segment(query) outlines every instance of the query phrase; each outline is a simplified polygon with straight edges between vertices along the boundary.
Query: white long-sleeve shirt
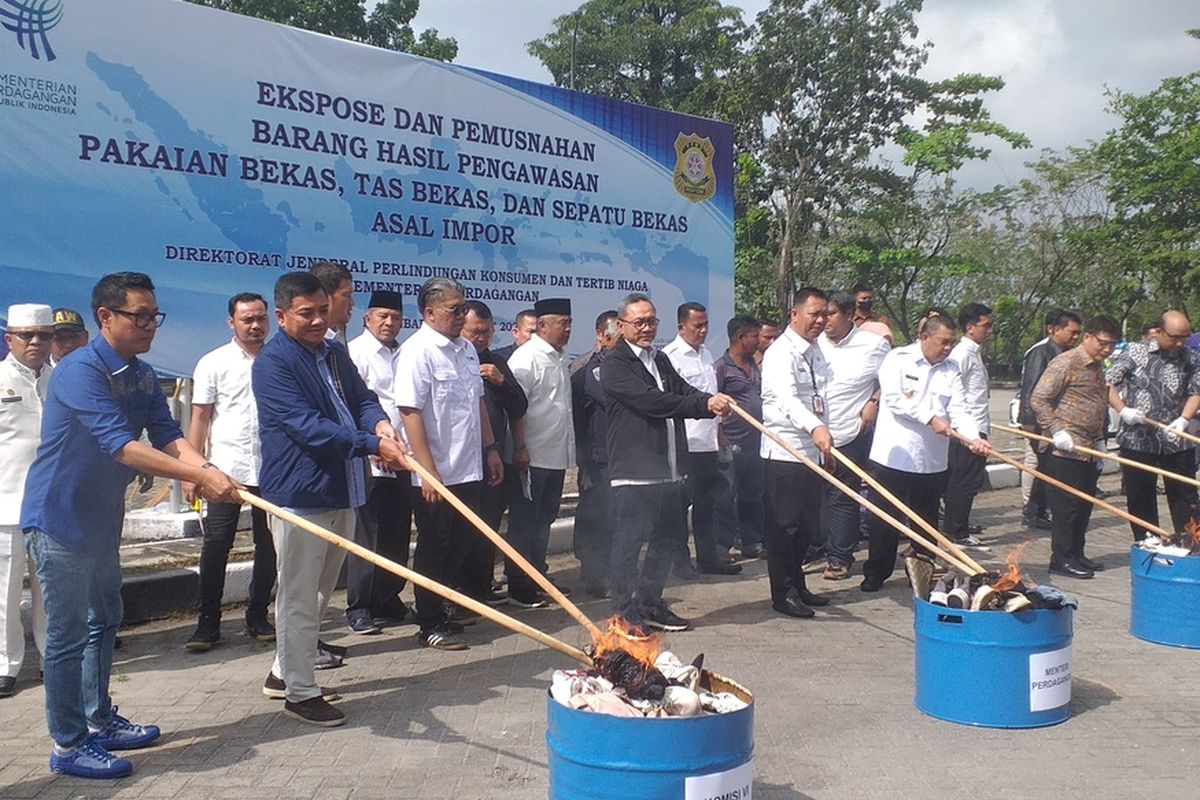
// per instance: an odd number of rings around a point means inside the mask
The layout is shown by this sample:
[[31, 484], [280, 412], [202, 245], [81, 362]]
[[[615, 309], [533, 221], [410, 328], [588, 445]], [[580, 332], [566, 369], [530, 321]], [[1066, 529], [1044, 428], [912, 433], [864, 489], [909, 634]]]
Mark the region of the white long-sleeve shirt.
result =
[[[10, 352], [0, 363], [0, 526], [16, 526], [19, 522], [27, 473], [35, 457], [40, 440], [42, 411], [52, 367], [47, 363], [38, 374], [20, 362]], [[22, 576], [15, 576], [19, 584]]]
[[971, 414], [981, 435], [988, 435], [990, 428], [990, 418], [989, 403], [990, 395], [988, 371], [982, 357], [981, 346], [964, 335], [951, 351], [949, 358], [957, 362], [964, 387], [964, 401], [967, 412]]
[[861, 328], [853, 328], [843, 339], [835, 343], [823, 332], [817, 342], [830, 367], [832, 380], [824, 398], [827, 411], [828, 427], [835, 446], [842, 446], [854, 440], [861, 433], [863, 408], [876, 389], [878, 371], [890, 347], [884, 338]]
[[[674, 340], [662, 349], [680, 376], [691, 386], [709, 394], [717, 394], [717, 383], [714, 360], [705, 344], [695, 349], [678, 335]], [[686, 419], [685, 424], [689, 452], [715, 452], [718, 448], [718, 420], [714, 418]]]
[[964, 406], [964, 390], [957, 363], [949, 358], [935, 365], [925, 359], [919, 341], [893, 350], [885, 358], [879, 372], [881, 402], [870, 457], [872, 461], [903, 472], [929, 474], [944, 471], [948, 464], [949, 438], [936, 434], [928, 424], [935, 416], [948, 418], [952, 427], [970, 439], [978, 438], [979, 432], [974, 420]]
[[[814, 406], [822, 406], [831, 378], [829, 367], [819, 347], [803, 338], [789, 326], [764, 354], [762, 365], [763, 422], [766, 428], [811, 459], [820, 462], [820, 456], [811, 439], [812, 430], [827, 424], [824, 417], [814, 411]], [[763, 436], [759, 455], [768, 460], [796, 462], [795, 458], [768, 437]], [[821, 400], [813, 403], [818, 396]]]
[[575, 464], [575, 450], [572, 399], [569, 364], [564, 355], [535, 333], [526, 343], [517, 349], [508, 360], [508, 366], [524, 391], [528, 401], [525, 442], [527, 446], [531, 466], [541, 469], [564, 470]]

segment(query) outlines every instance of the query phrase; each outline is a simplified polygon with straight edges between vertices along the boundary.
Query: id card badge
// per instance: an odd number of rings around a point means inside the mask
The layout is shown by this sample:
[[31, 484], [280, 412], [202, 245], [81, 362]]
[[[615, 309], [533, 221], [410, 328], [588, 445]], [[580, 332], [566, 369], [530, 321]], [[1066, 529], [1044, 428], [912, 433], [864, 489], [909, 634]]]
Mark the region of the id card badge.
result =
[[812, 398], [812, 410], [815, 415], [823, 417], [825, 413], [825, 409], [823, 399], [820, 395], [814, 394]]

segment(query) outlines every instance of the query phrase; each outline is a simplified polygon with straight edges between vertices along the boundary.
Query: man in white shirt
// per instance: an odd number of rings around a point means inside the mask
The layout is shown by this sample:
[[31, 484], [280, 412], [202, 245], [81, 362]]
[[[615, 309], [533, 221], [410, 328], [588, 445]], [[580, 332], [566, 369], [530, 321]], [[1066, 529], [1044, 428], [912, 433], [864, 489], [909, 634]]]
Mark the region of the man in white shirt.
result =
[[[982, 357], [982, 348], [990, 338], [993, 324], [992, 309], [982, 303], [968, 303], [960, 312], [958, 320], [962, 336], [948, 358], [957, 363], [963, 383], [965, 409], [973, 418], [980, 437], [987, 440], [990, 427], [989, 400], [990, 396], [988, 371]], [[956, 440], [950, 443], [948, 475], [945, 497], [944, 532], [961, 547], [983, 551], [990, 550], [974, 536], [969, 523], [969, 517], [975, 496], [982, 490], [986, 472], [986, 457], [973, 454], [960, 442]]]
[[[544, 298], [535, 302], [536, 332], [508, 359], [508, 365], [527, 398], [525, 441], [529, 458], [528, 481], [529, 497], [522, 491], [512, 498], [509, 515], [508, 538], [513, 547], [533, 565], [544, 573], [549, 569], [546, 560], [550, 528], [558, 514], [566, 468], [574, 462], [575, 450], [570, 373], [564, 351], [571, 334], [571, 308], [569, 299]], [[537, 607], [545, 603], [536, 587], [517, 565], [506, 562], [509, 603], [524, 607]]]
[[[832, 374], [816, 340], [825, 328], [828, 315], [826, 293], [810, 286], [795, 292], [787, 326], [764, 355], [762, 366], [763, 423], [767, 429], [814, 462], [825, 463], [831, 460], [832, 439], [827, 422], [826, 398]], [[813, 618], [813, 606], [828, 606], [828, 599], [808, 591], [802, 567], [809, 543], [818, 531], [821, 498], [824, 481], [772, 439], [764, 435], [760, 452], [765, 461], [766, 545], [772, 607], [781, 614], [797, 618]]]
[[[936, 525], [939, 500], [948, 463], [949, 438], [952, 428], [971, 440], [970, 452], [986, 457], [991, 452], [987, 441], [980, 438], [976, 422], [964, 407], [964, 389], [956, 363], [947, 359], [955, 342], [955, 324], [948, 316], [934, 312], [920, 325], [918, 341], [891, 351], [884, 360], [879, 373], [881, 400], [875, 435], [870, 452], [870, 472], [874, 478], [930, 525]], [[870, 542], [861, 591], [876, 592], [895, 569], [899, 534], [887, 523], [872, 514], [869, 521]], [[899, 518], [904, 516], [874, 489], [869, 497], [881, 509]], [[910, 555], [929, 558], [926, 552], [913, 549]]]
[[[835, 447], [860, 467], [866, 468], [879, 406], [878, 370], [891, 347], [884, 338], [853, 324], [857, 298], [849, 292], [839, 291], [829, 295], [827, 327], [818, 339], [820, 349], [830, 367], [831, 377], [825, 400], [829, 430]], [[849, 577], [860, 534], [861, 509], [856, 500], [828, 484], [823, 490], [822, 525], [826, 540], [827, 566], [823, 576], [824, 580], [841, 580]], [[833, 475], [852, 486], [859, 486], [862, 480], [840, 461], [833, 464]]]
[[[193, 405], [187, 440], [198, 452], [207, 452], [210, 462], [251, 491], [257, 494], [261, 461], [257, 407], [251, 384], [251, 368], [266, 339], [270, 327], [266, 299], [255, 293], [241, 293], [229, 299], [227, 323], [233, 334], [232, 340], [201, 357], [194, 371]], [[199, 568], [199, 611], [197, 628], [184, 647], [193, 652], [207, 652], [220, 638], [221, 606], [229, 554], [238, 528], [241, 503], [208, 502]], [[276, 555], [265, 512], [257, 508], [251, 509], [254, 558], [243, 632], [260, 641], [275, 641], [275, 629], [266, 616], [276, 578]], [[195, 487], [184, 485], [190, 497]]]
[[[425, 281], [418, 294], [418, 309], [424, 324], [401, 347], [395, 382], [395, 398], [413, 458], [470, 507], [477, 507], [483, 479], [493, 486], [503, 481], [503, 467], [484, 402], [479, 360], [474, 346], [461, 336], [467, 313], [464, 287], [453, 279], [438, 277]], [[442, 584], [455, 580], [470, 537], [479, 535], [465, 518], [414, 473], [412, 499], [418, 538], [413, 560], [414, 570]], [[422, 645], [445, 650], [463, 650], [469, 646], [460, 637], [462, 626], [450, 620], [440, 596], [415, 586], [416, 614]], [[486, 452], [487, 476], [479, 453]]]
[[[0, 698], [12, 696], [25, 654], [25, 633], [21, 619], [22, 584], [27, 571], [26, 542], [19, 523], [27, 472], [35, 457], [40, 438], [42, 410], [52, 367], [48, 364], [54, 328], [51, 307], [41, 304], [19, 304], [9, 306], [5, 339], [9, 352], [0, 364]], [[28, 561], [33, 604], [32, 615], [35, 642], [40, 652], [44, 652], [46, 621], [39, 584], [33, 573], [33, 561]]]
[[[391, 291], [375, 291], [371, 295], [364, 321], [365, 331], [347, 344], [350, 358], [369, 389], [374, 392], [393, 427], [399, 432], [402, 427], [393, 389], [400, 351], [397, 337], [403, 325], [402, 294]], [[399, 564], [408, 565], [411, 534], [410, 475], [385, 469], [371, 460], [366, 505], [362, 508], [356, 531], [356, 543]], [[381, 620], [404, 620], [408, 611], [398, 597], [406, 581], [351, 554], [347, 559], [346, 585], [347, 595], [347, 621], [352, 631], [364, 635], [379, 634]]]
[[[719, 424], [715, 418], [685, 419], [689, 458], [689, 465], [684, 488], [684, 512], [686, 521], [686, 506], [690, 503], [692, 510], [691, 522], [698, 571], [707, 574], [739, 574], [742, 567], [718, 559], [714, 530], [715, 502], [721, 490], [718, 456]], [[661, 350], [670, 360], [680, 377], [699, 391], [712, 395], [718, 391], [714, 360], [705, 343], [708, 331], [708, 316], [705, 306], [694, 302], [685, 302], [677, 308], [677, 337]], [[674, 567], [677, 574], [687, 577], [696, 573], [688, 554], [685, 540], [683, 549], [677, 554]]]

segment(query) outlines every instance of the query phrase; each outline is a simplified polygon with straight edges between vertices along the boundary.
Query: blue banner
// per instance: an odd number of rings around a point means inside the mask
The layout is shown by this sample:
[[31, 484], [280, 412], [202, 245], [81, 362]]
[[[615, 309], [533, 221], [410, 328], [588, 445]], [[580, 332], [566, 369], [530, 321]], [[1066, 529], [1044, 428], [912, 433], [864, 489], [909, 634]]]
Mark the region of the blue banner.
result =
[[169, 319], [156, 337], [151, 362], [188, 375], [200, 355], [227, 340], [226, 299], [242, 290], [268, 294], [279, 274], [325, 259], [346, 263], [356, 278], [355, 333], [371, 290], [390, 289], [406, 294], [406, 326], [419, 325], [414, 295], [422, 282], [435, 274], [455, 277], [494, 310], [500, 330], [539, 297], [570, 296], [577, 322], [569, 350], [590, 349], [592, 319], [632, 290], [651, 294], [665, 321], [684, 300], [710, 306], [715, 344], [733, 307], [732, 132], [728, 125], [408, 56], [180, 2], [157, 0], [0, 0], [0, 197], [0, 303], [41, 302], [87, 311], [90, 289], [100, 275], [121, 269], [148, 272]]

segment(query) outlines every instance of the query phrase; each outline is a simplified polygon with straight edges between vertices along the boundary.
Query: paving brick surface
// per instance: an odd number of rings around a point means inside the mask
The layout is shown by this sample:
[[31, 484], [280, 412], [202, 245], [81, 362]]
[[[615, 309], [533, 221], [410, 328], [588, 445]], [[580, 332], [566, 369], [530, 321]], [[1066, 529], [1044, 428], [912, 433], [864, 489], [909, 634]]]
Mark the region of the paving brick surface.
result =
[[[1079, 599], [1074, 645], [1074, 694], [1069, 721], [1050, 728], [1011, 731], [960, 726], [927, 718], [913, 707], [913, 636], [909, 592], [900, 573], [874, 596], [858, 592], [857, 579], [833, 584], [810, 575], [810, 586], [834, 602], [814, 620], [798, 621], [771, 613], [763, 562], [750, 562], [743, 576], [671, 584], [667, 594], [679, 612], [696, 620], [696, 631], [671, 636], [668, 644], [687, 660], [703, 651], [708, 666], [741, 681], [756, 693], [755, 800], [1013, 796], [1025, 800], [1200, 797], [1189, 768], [1200, 732], [1200, 685], [1196, 652], [1146, 644], [1129, 636], [1128, 526], [1109, 516], [1096, 516], [1091, 529], [1089, 553], [1111, 566], [1092, 581], [1056, 581]], [[485, 622], [467, 630], [472, 649], [449, 654], [421, 648], [408, 625], [375, 637], [355, 637], [331, 614], [324, 637], [352, 647], [347, 666], [317, 675], [342, 693], [347, 726], [317, 730], [282, 716], [279, 704], [259, 692], [271, 660], [271, 648], [240, 636], [240, 612], [228, 612], [222, 643], [206, 655], [183, 651], [192, 620], [154, 623], [124, 630], [113, 686], [114, 701], [135, 721], [156, 722], [165, 731], [161, 745], [131, 755], [137, 772], [128, 779], [106, 783], [50, 776], [46, 767], [49, 750], [36, 664], [27, 666], [15, 697], [0, 702], [6, 746], [0, 749], [0, 798], [319, 798], [530, 799], [546, 797], [545, 694], [551, 669], [568, 666], [564, 658]], [[1019, 527], [1021, 498], [1015, 489], [982, 495], [975, 513], [994, 552], [980, 561], [994, 562], [1029, 535]], [[574, 643], [583, 643], [582, 631], [560, 610], [518, 611], [522, 619]], [[1048, 539], [1040, 532], [1026, 553], [1027, 572], [1036, 581], [1047, 582]], [[573, 583], [575, 564], [565, 556], [552, 565], [564, 582]], [[581, 604], [594, 619], [606, 615], [606, 603]], [[1116, 478], [1105, 478], [1101, 485], [1116, 490]]]

